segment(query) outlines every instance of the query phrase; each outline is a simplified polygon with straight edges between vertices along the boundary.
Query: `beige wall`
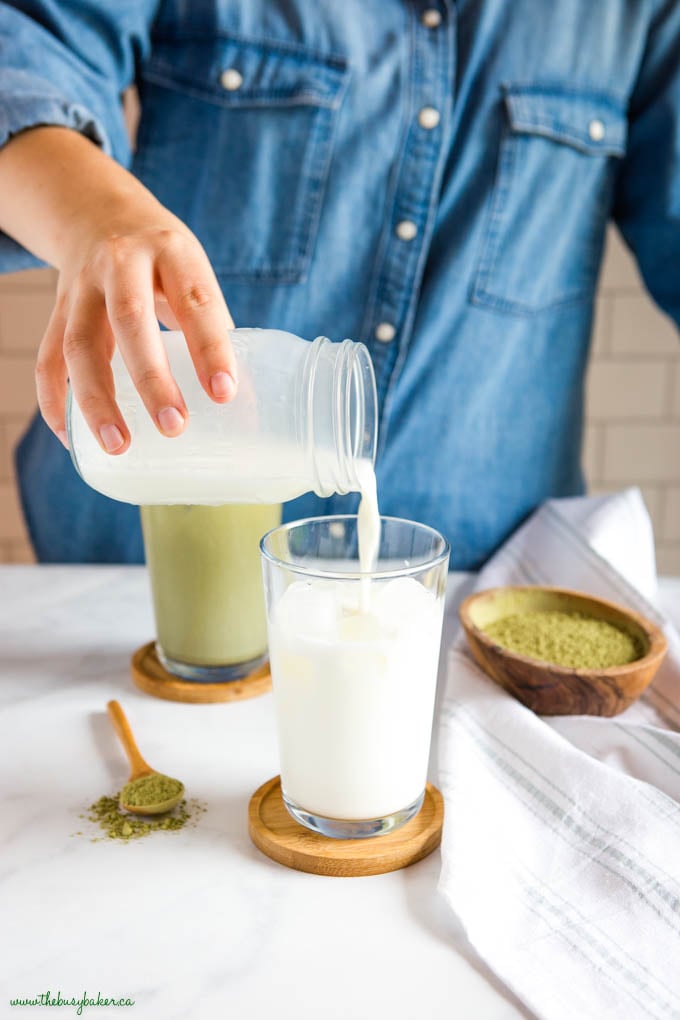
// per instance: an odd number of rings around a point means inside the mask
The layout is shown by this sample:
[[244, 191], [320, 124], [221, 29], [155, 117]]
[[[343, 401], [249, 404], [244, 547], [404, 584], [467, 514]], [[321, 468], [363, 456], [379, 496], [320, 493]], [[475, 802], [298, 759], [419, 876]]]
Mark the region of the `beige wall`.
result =
[[[632, 484], [640, 484], [655, 527], [659, 572], [680, 575], [680, 343], [674, 326], [655, 309], [642, 290], [634, 264], [613, 232], [609, 240], [598, 300], [593, 353], [588, 380], [587, 431], [585, 455], [586, 472], [592, 492], [608, 491]], [[31, 558], [14, 486], [11, 451], [34, 407], [33, 358], [52, 305], [56, 275], [51, 271], [34, 271], [0, 278], [0, 562], [23, 562]]]

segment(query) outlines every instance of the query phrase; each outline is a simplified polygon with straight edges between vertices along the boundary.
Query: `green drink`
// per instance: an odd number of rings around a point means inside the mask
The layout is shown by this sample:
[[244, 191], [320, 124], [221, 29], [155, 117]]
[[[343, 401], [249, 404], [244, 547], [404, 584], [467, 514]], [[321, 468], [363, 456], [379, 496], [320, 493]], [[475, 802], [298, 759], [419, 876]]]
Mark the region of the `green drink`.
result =
[[185, 679], [208, 681], [230, 680], [246, 675], [267, 657], [266, 621], [259, 552], [259, 542], [263, 534], [281, 523], [281, 506], [265, 504], [228, 504], [221, 506], [142, 506], [141, 516], [155, 615], [159, 658], [169, 671]]

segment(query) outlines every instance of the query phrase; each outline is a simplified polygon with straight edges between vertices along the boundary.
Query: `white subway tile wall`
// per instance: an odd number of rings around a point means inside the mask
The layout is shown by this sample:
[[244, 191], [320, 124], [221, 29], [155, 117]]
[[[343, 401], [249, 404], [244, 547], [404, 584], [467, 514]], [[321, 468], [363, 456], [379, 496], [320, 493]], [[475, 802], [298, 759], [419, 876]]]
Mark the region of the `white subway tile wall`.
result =
[[33, 270], [0, 277], [0, 561], [13, 563], [30, 562], [34, 559], [21, 512], [14, 475], [13, 451], [35, 408], [34, 362], [37, 350], [54, 302], [56, 274], [53, 270]]
[[[590, 492], [608, 492], [630, 485], [640, 485], [654, 525], [659, 572], [680, 575], [680, 341], [674, 324], [656, 308], [645, 293], [633, 260], [613, 229], [609, 235], [597, 302], [591, 362], [587, 380], [584, 464]], [[16, 495], [12, 451], [35, 407], [33, 372], [35, 354], [52, 307], [57, 276], [52, 270], [26, 272], [0, 277], [0, 562], [25, 562], [33, 559]]]
[[583, 464], [591, 492], [609, 492], [632, 484], [640, 487], [654, 527], [658, 572], [671, 575], [680, 573], [680, 337], [674, 323], [657, 309], [644, 290], [635, 262], [614, 230], [609, 235], [599, 290], [592, 353], [586, 385], [586, 427]]

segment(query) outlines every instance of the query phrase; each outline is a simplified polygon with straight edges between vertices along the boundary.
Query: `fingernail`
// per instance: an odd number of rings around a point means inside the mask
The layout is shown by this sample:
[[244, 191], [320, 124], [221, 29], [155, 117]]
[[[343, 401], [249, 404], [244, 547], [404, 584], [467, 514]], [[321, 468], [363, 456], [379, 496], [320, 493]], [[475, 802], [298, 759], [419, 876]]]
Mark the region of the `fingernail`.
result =
[[174, 407], [167, 407], [160, 410], [158, 414], [158, 421], [163, 432], [167, 435], [175, 435], [182, 431], [184, 427], [184, 419], [180, 412]]
[[69, 449], [68, 435], [66, 430], [58, 430], [56, 434], [59, 439], [67, 450]]
[[115, 425], [106, 425], [101, 427], [99, 431], [102, 442], [107, 452], [112, 453], [119, 449], [124, 444], [125, 440], [119, 428]]
[[229, 372], [220, 371], [212, 375], [210, 379], [210, 386], [213, 396], [221, 398], [234, 396], [236, 389], [236, 382], [233, 376]]

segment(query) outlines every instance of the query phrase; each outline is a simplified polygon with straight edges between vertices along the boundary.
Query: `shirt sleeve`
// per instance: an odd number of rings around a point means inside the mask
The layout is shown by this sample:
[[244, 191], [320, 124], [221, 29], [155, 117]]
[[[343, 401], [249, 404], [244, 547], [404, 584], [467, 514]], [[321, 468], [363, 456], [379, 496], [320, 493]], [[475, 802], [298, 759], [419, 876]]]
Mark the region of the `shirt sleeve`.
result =
[[627, 154], [621, 169], [615, 198], [614, 217], [625, 240], [634, 253], [645, 284], [656, 303], [680, 326], [680, 4], [675, 0], [666, 0], [657, 7], [656, 16], [651, 26], [636, 85], [630, 104]]
[[[123, 114], [122, 93], [136, 79], [135, 69], [148, 52], [150, 31], [158, 0], [18, 0], [14, 2], [0, 2], [0, 147], [21, 131], [40, 125], [63, 126], [80, 132], [121, 163], [127, 166], [131, 155]], [[8, 272], [43, 264], [5, 234], [0, 231], [0, 272]]]

